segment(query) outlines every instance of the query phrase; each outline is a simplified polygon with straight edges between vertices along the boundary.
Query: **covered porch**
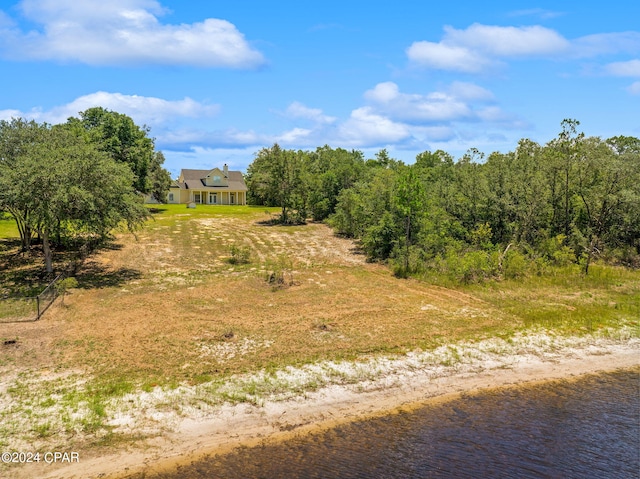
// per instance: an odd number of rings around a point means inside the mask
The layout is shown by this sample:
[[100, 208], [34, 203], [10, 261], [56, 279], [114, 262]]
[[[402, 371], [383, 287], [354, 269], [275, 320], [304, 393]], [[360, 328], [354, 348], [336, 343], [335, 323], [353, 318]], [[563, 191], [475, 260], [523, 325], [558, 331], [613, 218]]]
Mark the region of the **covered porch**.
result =
[[212, 205], [246, 205], [246, 192], [240, 191], [221, 191], [199, 190], [191, 190], [189, 193], [189, 203]]

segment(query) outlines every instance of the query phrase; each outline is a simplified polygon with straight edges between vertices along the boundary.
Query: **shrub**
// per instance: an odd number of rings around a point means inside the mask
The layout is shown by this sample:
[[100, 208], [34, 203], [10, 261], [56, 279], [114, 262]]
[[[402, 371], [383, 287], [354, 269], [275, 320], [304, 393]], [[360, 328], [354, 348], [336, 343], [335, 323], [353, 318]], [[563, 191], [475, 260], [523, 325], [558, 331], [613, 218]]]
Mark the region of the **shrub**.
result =
[[377, 223], [367, 228], [362, 239], [362, 247], [369, 260], [383, 260], [388, 259], [392, 252], [396, 243], [397, 233], [393, 215], [386, 210], [382, 215]]
[[239, 246], [232, 244], [229, 249], [230, 254], [229, 263], [234, 264], [246, 264], [250, 262], [251, 252], [249, 246], [243, 245], [244, 246]]
[[414, 245], [410, 246], [408, 254], [409, 254], [408, 261], [406, 257], [406, 249], [401, 245], [394, 247], [390, 263], [396, 277], [405, 278], [413, 274], [424, 272], [427, 264], [427, 255], [421, 247]]
[[465, 253], [452, 249], [448, 249], [445, 257], [438, 261], [444, 273], [456, 282], [461, 282], [467, 284], [479, 282], [497, 276], [499, 269], [499, 252], [494, 252], [490, 253], [486, 251], [470, 251]]
[[541, 243], [540, 249], [547, 259], [557, 266], [568, 266], [576, 261], [576, 253], [574, 249], [567, 245], [565, 243], [566, 236], [561, 234], [552, 238], [548, 238]]
[[487, 222], [483, 224], [479, 224], [470, 234], [470, 238], [472, 243], [477, 247], [486, 250], [490, 250], [494, 246], [491, 241], [492, 237], [492, 231], [490, 226]]
[[631, 268], [640, 268], [640, 255], [634, 246], [623, 246], [621, 247], [615, 248], [606, 252], [604, 256], [604, 260], [609, 263], [623, 266]]
[[503, 274], [505, 278], [513, 279], [526, 276], [529, 268], [529, 264], [525, 256], [520, 252], [516, 250], [509, 250], [505, 256], [503, 262]]
[[285, 288], [294, 284], [292, 271], [293, 263], [286, 255], [283, 254], [278, 256], [275, 260], [269, 260], [266, 264], [266, 282], [271, 285], [272, 289], [274, 290]]

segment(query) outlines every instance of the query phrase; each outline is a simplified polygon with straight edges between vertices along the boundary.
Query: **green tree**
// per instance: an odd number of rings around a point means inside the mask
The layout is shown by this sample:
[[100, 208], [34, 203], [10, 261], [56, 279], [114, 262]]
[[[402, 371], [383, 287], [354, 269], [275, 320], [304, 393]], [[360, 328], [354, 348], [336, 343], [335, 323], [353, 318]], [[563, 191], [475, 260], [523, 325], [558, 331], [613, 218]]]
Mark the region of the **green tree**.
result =
[[138, 226], [146, 217], [146, 210], [139, 195], [132, 189], [133, 175], [127, 165], [117, 163], [94, 146], [73, 134], [65, 127], [42, 127], [36, 140], [24, 146], [14, 158], [11, 169], [3, 171], [2, 180], [5, 190], [3, 202], [8, 207], [8, 211], [29, 211], [28, 217], [21, 216], [27, 227], [37, 232], [42, 241], [46, 272], [53, 272], [52, 237], [64, 225], [73, 231], [104, 236], [124, 220], [131, 230]]
[[[396, 170], [378, 166], [368, 169], [362, 179], [354, 184], [351, 188], [343, 189], [338, 197], [335, 213], [329, 219], [329, 223], [341, 234], [362, 240], [366, 234], [371, 235], [373, 231], [370, 227], [380, 224], [383, 214], [387, 212], [392, 215], [394, 224], [396, 222], [393, 210], [394, 191], [397, 174]], [[393, 245], [387, 242], [383, 247], [376, 247], [375, 251], [392, 251]], [[380, 256], [367, 253], [370, 259], [387, 259], [386, 255]], [[388, 231], [388, 222], [385, 218], [385, 231]], [[370, 244], [378, 244], [378, 240], [373, 239]], [[397, 239], [394, 235], [393, 240]]]
[[569, 241], [572, 237], [572, 222], [574, 213], [572, 209], [573, 204], [571, 200], [573, 196], [574, 176], [574, 167], [576, 163], [580, 143], [584, 137], [584, 133], [578, 133], [579, 120], [571, 119], [566, 119], [561, 122], [562, 130], [556, 139], [548, 143], [545, 152], [546, 156], [545, 161], [550, 189], [550, 197], [553, 214], [552, 221], [552, 236], [562, 234]]
[[145, 126], [139, 128], [129, 116], [100, 107], [93, 107], [79, 113], [80, 118], [70, 117], [66, 123], [72, 131], [96, 145], [98, 149], [107, 153], [116, 161], [129, 166], [134, 175], [132, 184], [136, 191], [147, 194], [154, 191], [152, 177], [154, 168], [159, 168], [164, 157], [154, 157], [154, 140], [148, 136], [149, 128]]
[[[638, 176], [640, 173], [640, 139], [636, 137], [616, 136], [606, 140], [616, 157], [626, 165], [633, 173], [631, 181], [631, 188], [626, 193], [628, 196], [619, 218], [617, 219], [615, 228], [610, 229], [610, 232], [615, 231], [616, 235], [615, 240], [618, 244], [629, 250], [635, 249], [636, 259], [640, 256], [640, 180]], [[636, 261], [636, 264], [640, 264], [640, 261]]]
[[587, 241], [584, 271], [587, 275], [593, 255], [607, 235], [610, 242], [615, 242], [617, 225], [621, 225], [626, 211], [640, 208], [640, 191], [638, 187], [640, 180], [640, 156], [636, 154], [619, 154], [620, 149], [615, 148], [616, 142], [610, 143], [604, 142], [597, 138], [589, 138], [582, 141], [579, 158], [576, 164], [576, 194], [579, 198], [578, 225]]
[[0, 121], [0, 208], [8, 212], [15, 220], [21, 240], [21, 250], [25, 251], [30, 248], [33, 235], [32, 206], [30, 199], [21, 195], [19, 189], [13, 179], [22, 159], [33, 146], [43, 141], [48, 128], [47, 124], [39, 124], [34, 121], [29, 121], [19, 118], [15, 118], [10, 121]]
[[155, 200], [161, 203], [166, 203], [167, 199], [167, 194], [171, 184], [171, 178], [169, 172], [165, 169], [162, 166], [165, 160], [164, 154], [157, 150], [152, 157], [148, 176], [149, 192]]
[[271, 148], [264, 148], [257, 153], [256, 157], [247, 170], [247, 184], [249, 191], [248, 196], [254, 204], [260, 204], [270, 206], [277, 206], [281, 208], [280, 222], [284, 224], [305, 222], [306, 216], [308, 199], [307, 176], [304, 167], [306, 153], [302, 151], [282, 150], [278, 144], [274, 144]]
[[473, 147], [455, 164], [454, 173], [454, 200], [447, 203], [447, 210], [458, 218], [468, 232], [472, 231], [478, 224], [487, 222], [487, 206], [489, 195], [489, 186], [486, 175], [486, 168], [479, 161], [485, 156]]
[[398, 176], [396, 185], [395, 196], [395, 206], [401, 218], [403, 224], [404, 238], [404, 250], [403, 254], [404, 262], [404, 274], [410, 273], [409, 252], [415, 235], [420, 224], [420, 218], [424, 211], [425, 201], [426, 197], [424, 187], [419, 177], [416, 173], [414, 167], [404, 167]]
[[363, 176], [364, 168], [364, 162], [362, 152], [353, 150], [349, 151], [339, 148], [335, 150], [326, 145], [307, 155], [305, 168], [307, 175], [309, 194], [309, 207], [312, 218], [317, 221], [324, 220], [335, 212], [338, 196], [342, 190], [350, 187]]

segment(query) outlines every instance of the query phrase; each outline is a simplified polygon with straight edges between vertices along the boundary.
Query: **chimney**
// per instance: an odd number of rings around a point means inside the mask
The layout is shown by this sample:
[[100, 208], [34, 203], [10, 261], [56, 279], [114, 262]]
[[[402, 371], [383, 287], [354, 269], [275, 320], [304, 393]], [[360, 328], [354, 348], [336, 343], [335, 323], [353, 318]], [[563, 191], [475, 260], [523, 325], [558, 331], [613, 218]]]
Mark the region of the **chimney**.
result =
[[228, 165], [225, 163], [223, 167], [223, 172], [225, 177], [228, 177]]

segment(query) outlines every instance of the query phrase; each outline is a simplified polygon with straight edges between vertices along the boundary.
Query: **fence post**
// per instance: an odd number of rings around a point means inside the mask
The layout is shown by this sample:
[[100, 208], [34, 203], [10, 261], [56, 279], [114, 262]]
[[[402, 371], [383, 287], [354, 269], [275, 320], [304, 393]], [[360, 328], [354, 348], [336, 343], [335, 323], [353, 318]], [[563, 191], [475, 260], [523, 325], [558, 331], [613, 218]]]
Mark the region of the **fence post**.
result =
[[36, 320], [39, 320], [40, 318], [40, 300], [39, 296], [40, 295], [36, 296], [37, 308], [37, 315]]

